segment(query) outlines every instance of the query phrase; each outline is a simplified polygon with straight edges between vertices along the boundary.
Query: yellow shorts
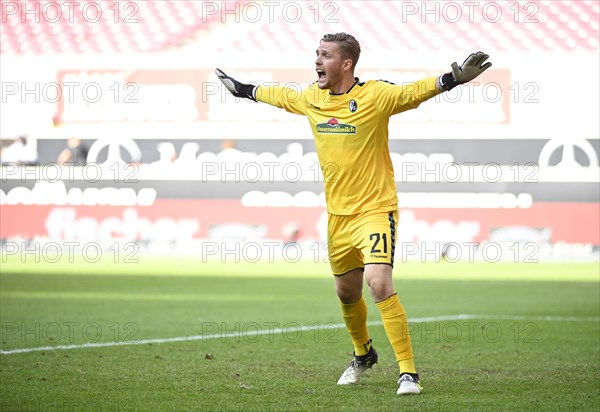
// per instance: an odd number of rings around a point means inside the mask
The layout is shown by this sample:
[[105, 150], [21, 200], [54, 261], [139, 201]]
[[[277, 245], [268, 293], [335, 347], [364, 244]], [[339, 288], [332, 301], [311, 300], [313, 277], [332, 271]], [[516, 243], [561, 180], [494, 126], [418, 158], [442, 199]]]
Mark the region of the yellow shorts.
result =
[[393, 266], [394, 256], [396, 227], [398, 219], [398, 214], [397, 210], [383, 211], [378, 210], [365, 212], [355, 215], [328, 215], [328, 251], [331, 269], [334, 275], [342, 275], [358, 268], [364, 268], [364, 265], [378, 263]]

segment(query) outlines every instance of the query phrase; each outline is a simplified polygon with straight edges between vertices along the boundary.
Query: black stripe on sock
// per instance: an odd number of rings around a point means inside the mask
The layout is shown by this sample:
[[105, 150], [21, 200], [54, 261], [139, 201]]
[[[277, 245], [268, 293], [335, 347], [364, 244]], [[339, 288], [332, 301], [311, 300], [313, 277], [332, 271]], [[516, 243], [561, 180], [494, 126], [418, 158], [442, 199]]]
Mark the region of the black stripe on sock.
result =
[[389, 220], [390, 224], [391, 244], [391, 265], [393, 266], [394, 261], [395, 247], [395, 239], [396, 221], [395, 223], [393, 212], [389, 212], [388, 215]]

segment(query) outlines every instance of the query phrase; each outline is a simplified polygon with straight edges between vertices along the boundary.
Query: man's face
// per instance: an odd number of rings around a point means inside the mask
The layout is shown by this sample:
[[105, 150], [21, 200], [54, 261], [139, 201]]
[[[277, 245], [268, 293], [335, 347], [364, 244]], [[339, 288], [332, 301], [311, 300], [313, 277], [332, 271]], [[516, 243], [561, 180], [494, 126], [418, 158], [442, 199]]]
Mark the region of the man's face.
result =
[[316, 51], [317, 57], [315, 61], [317, 74], [318, 74], [318, 87], [321, 89], [335, 89], [335, 86], [341, 82], [345, 72], [349, 70], [351, 66], [351, 60], [347, 59], [343, 59], [340, 48], [336, 42], [327, 42], [321, 41], [319, 46]]

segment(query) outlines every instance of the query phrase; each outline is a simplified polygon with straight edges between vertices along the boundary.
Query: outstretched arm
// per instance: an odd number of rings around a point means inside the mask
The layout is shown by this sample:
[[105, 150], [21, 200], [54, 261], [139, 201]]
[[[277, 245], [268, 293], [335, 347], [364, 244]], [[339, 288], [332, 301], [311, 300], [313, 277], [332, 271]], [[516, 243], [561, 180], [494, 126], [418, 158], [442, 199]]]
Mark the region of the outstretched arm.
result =
[[437, 77], [430, 77], [412, 83], [400, 85], [392, 85], [385, 82], [378, 82], [378, 96], [377, 103], [379, 108], [390, 115], [417, 108], [422, 103], [443, 92], [470, 81], [477, 77], [491, 66], [490, 62], [484, 63], [490, 57], [482, 52], [472, 53], [460, 66], [455, 62], [451, 64], [452, 72], [447, 73]]
[[257, 102], [255, 94], [257, 86], [249, 84], [245, 84], [238, 81], [227, 75], [221, 70], [217, 68], [215, 71], [216, 74], [226, 88], [236, 97], [246, 98]]
[[439, 77], [436, 82], [436, 88], [441, 91], [447, 91], [457, 86], [471, 81], [477, 77], [490, 67], [493, 66], [491, 62], [484, 63], [490, 56], [480, 51], [479, 52], [470, 54], [460, 67], [456, 62], [451, 64], [452, 72], [446, 73]]
[[289, 112], [297, 114], [305, 114], [305, 107], [302, 92], [299, 92], [295, 89], [279, 86], [258, 86], [242, 83], [227, 75], [219, 68], [214, 71], [223, 84], [234, 96], [249, 99], [256, 102], [259, 101], [287, 110]]

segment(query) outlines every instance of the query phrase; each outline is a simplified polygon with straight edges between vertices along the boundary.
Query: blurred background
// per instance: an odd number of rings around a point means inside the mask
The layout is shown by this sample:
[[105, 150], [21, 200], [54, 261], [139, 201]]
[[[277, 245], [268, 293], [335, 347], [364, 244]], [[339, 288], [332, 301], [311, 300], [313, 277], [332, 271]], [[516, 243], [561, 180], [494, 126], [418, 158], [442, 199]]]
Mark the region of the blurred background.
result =
[[[494, 66], [474, 82], [432, 99], [413, 111], [394, 116], [390, 123], [390, 146], [400, 202], [397, 256], [407, 259], [542, 261], [597, 261], [600, 242], [599, 41], [599, 1], [505, 1], [493, 2], [332, 1], [164, 1], [1, 2], [0, 62], [1, 90], [0, 130], [1, 146], [0, 231], [4, 253], [21, 254], [20, 248], [43, 248], [48, 243], [83, 249], [91, 242], [107, 249], [134, 244], [143, 253], [223, 259], [223, 252], [235, 247], [247, 259], [325, 259], [326, 219], [322, 176], [307, 120], [266, 105], [232, 98], [213, 75], [216, 66], [243, 82], [287, 85], [299, 91], [315, 80], [315, 50], [323, 34], [344, 31], [355, 35], [363, 50], [355, 73], [361, 80], [382, 79], [400, 84], [448, 72], [453, 61], [460, 63], [472, 52], [484, 50]], [[276, 251], [292, 243], [299, 248], [293, 258]]]

